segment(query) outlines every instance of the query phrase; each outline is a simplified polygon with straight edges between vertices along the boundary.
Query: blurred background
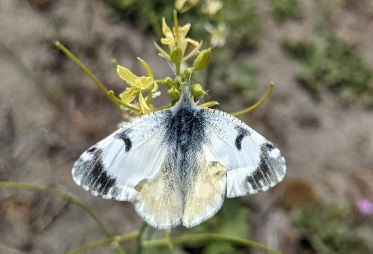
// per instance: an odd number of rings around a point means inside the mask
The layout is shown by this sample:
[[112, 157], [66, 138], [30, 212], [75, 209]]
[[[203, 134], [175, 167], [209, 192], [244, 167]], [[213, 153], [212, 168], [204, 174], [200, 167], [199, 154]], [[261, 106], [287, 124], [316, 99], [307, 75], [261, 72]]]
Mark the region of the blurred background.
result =
[[[180, 24], [192, 23], [190, 37], [204, 42], [203, 48], [213, 47], [212, 62], [205, 72], [194, 78], [210, 91], [205, 100], [217, 100], [221, 104], [218, 108], [227, 112], [239, 110], [252, 104], [264, 94], [271, 80], [277, 84], [270, 98], [258, 109], [239, 118], [278, 146], [287, 160], [287, 174], [283, 182], [270, 191], [250, 196], [226, 200], [222, 209], [215, 217], [192, 229], [176, 228], [172, 234], [203, 232], [223, 233], [254, 240], [287, 254], [373, 254], [373, 4], [372, 0], [267, 0], [263, 1], [243, 0], [186, 0], [182, 1], [148, 0], [0, 0], [0, 181], [17, 181], [52, 187], [69, 194], [86, 204], [101, 218], [113, 234], [124, 234], [140, 228], [144, 224], [130, 203], [99, 199], [75, 185], [71, 177], [71, 168], [78, 156], [90, 146], [113, 132], [122, 118], [111, 103], [75, 65], [53, 45], [57, 39], [80, 58], [107, 87], [119, 93], [127, 86], [117, 75], [111, 59], [139, 74], [143, 71], [136, 58], [138, 56], [146, 60], [158, 79], [172, 74], [169, 68], [158, 56], [153, 44], [161, 38], [161, 19], [163, 15], [172, 24], [172, 9], [178, 8]], [[72, 205], [48, 195], [0, 188], [0, 253], [64, 253], [81, 245], [103, 238], [93, 221]], [[243, 253], [258, 254], [264, 252], [219, 242], [179, 246], [176, 253]], [[164, 234], [150, 229], [147, 234], [149, 238]], [[109, 248], [101, 248], [88, 253], [109, 253]], [[166, 95], [158, 99], [159, 106], [168, 102]], [[147, 253], [167, 253], [167, 249], [160, 248]], [[133, 251], [135, 244], [131, 243], [122, 246]]]

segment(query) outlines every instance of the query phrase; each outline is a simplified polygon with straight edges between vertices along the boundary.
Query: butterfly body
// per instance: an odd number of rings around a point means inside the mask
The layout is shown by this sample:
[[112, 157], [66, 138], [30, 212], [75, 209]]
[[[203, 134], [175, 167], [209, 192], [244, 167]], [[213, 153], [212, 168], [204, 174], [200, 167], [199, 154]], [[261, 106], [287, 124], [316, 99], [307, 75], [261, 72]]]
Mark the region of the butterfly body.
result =
[[276, 147], [238, 119], [222, 111], [200, 108], [190, 100], [186, 88], [179, 102], [170, 108], [143, 116], [123, 127], [82, 154], [73, 167], [73, 177], [76, 183], [97, 196], [132, 202], [139, 215], [149, 224], [158, 229], [171, 228], [180, 224], [189, 227], [197, 225], [214, 215], [222, 205], [225, 197], [235, 197], [266, 190], [282, 180], [286, 170], [285, 161]]
[[169, 115], [165, 120], [166, 131], [165, 138], [167, 144], [169, 160], [178, 162], [167, 169], [171, 171], [175, 171], [175, 175], [178, 176], [178, 186], [184, 199], [198, 171], [198, 161], [196, 155], [202, 152], [202, 144], [205, 142], [204, 127], [205, 120], [203, 115], [201, 109], [191, 104], [189, 100], [185, 100], [172, 110], [169, 110]]

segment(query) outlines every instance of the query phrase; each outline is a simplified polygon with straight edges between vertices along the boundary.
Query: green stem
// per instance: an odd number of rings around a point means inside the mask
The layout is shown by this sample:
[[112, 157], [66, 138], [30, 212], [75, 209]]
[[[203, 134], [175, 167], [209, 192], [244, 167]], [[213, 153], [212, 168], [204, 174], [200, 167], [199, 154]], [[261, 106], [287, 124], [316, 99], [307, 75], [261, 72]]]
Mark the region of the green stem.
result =
[[[171, 238], [170, 238], [173, 244], [185, 244], [201, 242], [212, 241], [220, 241], [227, 242], [243, 246], [255, 248], [266, 252], [272, 254], [284, 254], [276, 250], [271, 249], [264, 245], [257, 242], [241, 238], [220, 234], [189, 234], [187, 235]], [[106, 246], [110, 244], [114, 241], [118, 243], [124, 241], [121, 237], [123, 237], [126, 241], [131, 240], [127, 237], [129, 234], [126, 235], [113, 237], [101, 240], [82, 246], [79, 248], [85, 251], [99, 247]], [[162, 238], [162, 239], [143, 241], [141, 245], [143, 249], [147, 249], [166, 246], [165, 247], [169, 246], [169, 240], [166, 238]], [[68, 254], [77, 254], [82, 252], [71, 252]], [[138, 236], [131, 238], [134, 239], [138, 237]], [[133, 232], [133, 233], [137, 232], [138, 235], [138, 231]]]
[[170, 230], [167, 230], [166, 228], [165, 233], [166, 238], [167, 242], [167, 245], [169, 249], [170, 253], [170, 254], [174, 254], [174, 249], [170, 235]]
[[178, 45], [179, 43], [179, 28], [177, 15], [177, 11], [175, 9], [173, 12], [174, 21], [175, 35], [175, 40]]
[[166, 79], [157, 79], [159, 80], [154, 80], [155, 82], [159, 84], [163, 84], [165, 80]]
[[[76, 206], [95, 221], [99, 228], [106, 237], [112, 237], [111, 233], [107, 230], [102, 221], [94, 214], [92, 210], [76, 199], [62, 192], [52, 188], [43, 186], [39, 186], [26, 183], [14, 182], [0, 181], [0, 188], [14, 189], [23, 190], [33, 191], [45, 193], [67, 201], [67, 202], [72, 204]], [[117, 253], [124, 253], [119, 247], [115, 249]]]
[[55, 44], [55, 46], [61, 50], [63, 52], [87, 75], [104, 94], [108, 97], [110, 101], [112, 101], [118, 110], [122, 111], [119, 104], [111, 97], [108, 95], [108, 91], [106, 87], [104, 86], [102, 82], [98, 80], [98, 79], [85, 65], [73, 54], [63, 45], [58, 41], [56, 41]]
[[126, 103], [120, 100], [115, 96], [114, 91], [110, 90], [109, 92], [108, 90], [108, 97], [113, 101], [119, 105], [125, 106], [126, 107], [134, 111], [136, 112], [134, 113], [140, 113], [141, 111], [141, 109], [140, 108], [135, 106], [131, 104]]
[[157, 111], [169, 108], [173, 106], [172, 104], [167, 104], [169, 105], [165, 105], [155, 109], [154, 111]]
[[161, 38], [162, 36], [162, 29], [159, 23], [158, 22], [157, 18], [154, 11], [152, 11], [149, 15], [149, 21], [158, 38]]
[[[175, 10], [173, 11], [174, 23], [175, 36], [175, 40], [176, 44], [175, 47], [178, 47], [179, 45], [179, 28], [177, 15], [177, 11]], [[179, 76], [180, 76], [180, 66], [181, 64], [179, 60], [178, 62], [180, 63], [175, 64], [176, 70], [176, 75]]]
[[[191, 234], [187, 235], [171, 238], [174, 244], [184, 244], [208, 241], [213, 241], [211, 240], [227, 242], [244, 246], [251, 247], [265, 251], [272, 254], [282, 254], [281, 252], [271, 249], [262, 244], [249, 240], [235, 237], [221, 234]], [[143, 249], [158, 247], [163, 246], [167, 246], [168, 242], [166, 238], [165, 239], [153, 240], [143, 242]]]
[[142, 248], [141, 244], [142, 242], [142, 238], [145, 231], [147, 227], [148, 226], [146, 222], [144, 222], [140, 230], [139, 234], [137, 238], [137, 248], [136, 252], [137, 254], [141, 254]]
[[191, 40], [187, 41], [192, 44], [192, 45], [196, 47], [188, 54], [188, 55], [184, 57], [182, 61], [184, 62], [188, 60], [194, 56], [201, 47], [203, 42], [203, 41], [198, 42], [200, 43]]
[[176, 70], [176, 75], [179, 76], [180, 76], [180, 65], [182, 64], [179, 63], [177, 64], [175, 64]]
[[168, 60], [171, 61], [170, 56], [167, 52], [160, 47], [155, 41], [154, 44], [154, 45], [159, 52]]
[[75, 254], [84, 253], [88, 251], [89, 250], [101, 247], [107, 246], [111, 244], [115, 246], [117, 246], [120, 242], [124, 242], [129, 241], [135, 239], [139, 236], [139, 231], [135, 231], [128, 234], [120, 236], [118, 236], [110, 238], [103, 239], [89, 244], [82, 246], [67, 253], [65, 254]]
[[269, 87], [267, 91], [260, 100], [253, 105], [243, 110], [232, 113], [231, 114], [231, 115], [236, 116], [238, 116], [249, 112], [255, 109], [261, 105], [268, 97], [271, 93], [273, 89], [274, 85], [274, 83], [272, 82], [270, 82]]

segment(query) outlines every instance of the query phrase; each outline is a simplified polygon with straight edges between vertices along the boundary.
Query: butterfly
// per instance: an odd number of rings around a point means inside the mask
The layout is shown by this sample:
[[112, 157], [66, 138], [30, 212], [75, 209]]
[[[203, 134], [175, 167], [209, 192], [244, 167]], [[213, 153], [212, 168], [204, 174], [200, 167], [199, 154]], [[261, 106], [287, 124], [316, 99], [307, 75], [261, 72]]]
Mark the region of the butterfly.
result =
[[183, 90], [181, 98], [173, 107], [144, 115], [127, 124], [83, 153], [73, 166], [72, 175], [75, 182], [94, 195], [107, 199], [132, 202], [137, 213], [151, 226], [158, 229], [168, 229], [181, 224], [189, 228], [197, 225], [210, 218], [220, 210], [225, 197], [232, 198], [267, 190], [282, 180], [286, 171], [285, 159], [273, 144], [241, 121], [229, 114], [218, 110], [201, 108], [190, 99], [190, 89], [186, 86]]

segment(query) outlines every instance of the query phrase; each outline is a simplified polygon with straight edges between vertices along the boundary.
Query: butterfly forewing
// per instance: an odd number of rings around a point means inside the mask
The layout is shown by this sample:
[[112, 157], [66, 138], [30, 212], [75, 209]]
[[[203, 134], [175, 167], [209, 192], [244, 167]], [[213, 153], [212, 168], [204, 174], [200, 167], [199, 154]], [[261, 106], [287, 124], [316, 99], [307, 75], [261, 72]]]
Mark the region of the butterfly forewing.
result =
[[73, 178], [77, 184], [89, 191], [93, 194], [104, 198], [128, 201], [134, 201], [137, 195], [136, 186], [141, 180], [153, 178], [159, 171], [166, 154], [166, 148], [162, 141], [164, 139], [165, 131], [163, 122], [165, 115], [159, 112], [142, 117], [127, 125], [93, 146], [83, 153], [73, 167]]

